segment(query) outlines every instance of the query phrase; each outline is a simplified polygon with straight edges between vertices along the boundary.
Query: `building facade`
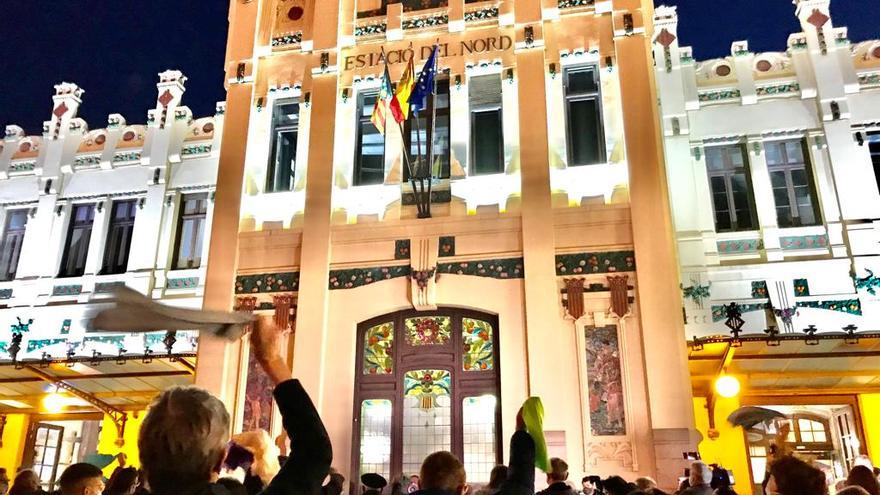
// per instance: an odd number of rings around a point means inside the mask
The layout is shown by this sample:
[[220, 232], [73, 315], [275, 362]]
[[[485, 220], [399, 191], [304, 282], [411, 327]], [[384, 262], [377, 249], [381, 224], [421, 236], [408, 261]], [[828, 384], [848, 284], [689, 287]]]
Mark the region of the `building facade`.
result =
[[182, 101], [186, 79], [178, 70], [160, 73], [155, 107], [148, 112], [146, 124], [129, 124], [120, 114], [110, 114], [105, 128], [91, 129], [77, 114], [85, 92], [73, 83], [55, 85], [51, 120], [44, 122], [42, 135], [26, 135], [19, 126], [8, 125], [0, 149], [0, 223], [3, 227], [0, 292], [0, 452], [0, 465], [12, 473], [20, 466], [34, 465], [48, 490], [64, 466], [91, 454], [129, 452], [131, 463], [137, 466], [136, 444], [138, 420], [153, 396], [170, 385], [191, 383], [198, 336], [180, 331], [175, 340], [165, 340], [165, 332], [127, 335], [90, 332], [86, 323], [117, 285], [125, 285], [174, 305], [200, 308], [203, 293], [224, 107], [219, 103], [216, 115], [196, 119]]
[[[205, 296], [206, 307], [240, 309], [273, 314], [288, 334], [292, 370], [313, 397], [333, 441], [335, 467], [355, 481], [359, 473], [374, 471], [390, 477], [415, 473], [426, 454], [448, 449], [463, 458], [470, 482], [485, 483], [492, 466], [505, 460], [518, 406], [530, 395], [543, 398], [550, 453], [568, 459], [574, 473], [653, 475], [671, 489], [686, 465], [681, 453], [695, 451], [696, 438], [686, 352], [650, 58], [652, 3], [645, 1], [568, 1], [542, 0], [386, 2], [266, 0], [231, 2], [227, 66], [227, 106]], [[272, 399], [244, 344], [201, 341], [196, 381], [233, 405], [237, 427], [280, 429], [269, 413]], [[428, 97], [426, 112], [380, 134], [370, 120], [385, 66], [397, 82], [411, 59], [420, 72], [435, 43], [439, 48], [436, 95]], [[420, 215], [403, 148], [416, 155], [420, 146], [431, 147], [433, 170], [431, 216]]]
[[[876, 414], [880, 308], [876, 295], [880, 201], [877, 186], [877, 148], [880, 108], [880, 41], [850, 41], [845, 27], [834, 27], [829, 0], [797, 0], [793, 9], [803, 31], [790, 35], [784, 52], [752, 53], [746, 41], [733, 42], [730, 57], [695, 62], [691, 48], [680, 45], [675, 8], [657, 7], [653, 46], [669, 186], [678, 252], [698, 424], [709, 438], [700, 445], [707, 459], [732, 467], [739, 481], [761, 482], [766, 461], [766, 432], [750, 432], [745, 442], [741, 433], [724, 425], [726, 414], [740, 404], [778, 406], [795, 424], [791, 440], [826, 464], [841, 478], [859, 453], [880, 454], [880, 439], [869, 418]], [[738, 375], [745, 388], [738, 400], [713, 398], [712, 381], [721, 374]]]

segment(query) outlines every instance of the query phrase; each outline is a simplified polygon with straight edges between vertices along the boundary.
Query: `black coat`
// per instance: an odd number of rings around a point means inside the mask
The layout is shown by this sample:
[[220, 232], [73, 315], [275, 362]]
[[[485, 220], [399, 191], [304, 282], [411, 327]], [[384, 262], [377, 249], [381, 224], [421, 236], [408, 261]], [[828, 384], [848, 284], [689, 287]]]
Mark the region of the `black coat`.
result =
[[536, 495], [576, 495], [576, 492], [569, 486], [563, 482], [555, 482], [542, 491], [538, 491]]
[[535, 480], [535, 444], [531, 436], [525, 430], [518, 430], [512, 435], [510, 443], [510, 457], [508, 467], [508, 477], [502, 484], [497, 493], [503, 495], [533, 495]]

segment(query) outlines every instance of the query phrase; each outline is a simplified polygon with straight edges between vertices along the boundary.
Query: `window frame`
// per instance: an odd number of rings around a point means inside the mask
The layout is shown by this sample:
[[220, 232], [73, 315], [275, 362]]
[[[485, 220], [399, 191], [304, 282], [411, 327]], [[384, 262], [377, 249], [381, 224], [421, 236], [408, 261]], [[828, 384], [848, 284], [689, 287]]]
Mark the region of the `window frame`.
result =
[[352, 172], [352, 186], [365, 186], [382, 184], [384, 180], [385, 159], [387, 152], [387, 140], [383, 137], [382, 169], [383, 180], [375, 183], [367, 183], [361, 179], [362, 172], [363, 142], [364, 134], [363, 130], [365, 125], [373, 126], [371, 119], [371, 114], [364, 116], [364, 103], [367, 98], [372, 97], [378, 97], [379, 92], [379, 88], [371, 88], [358, 91], [356, 110], [356, 139], [354, 153], [354, 162]]
[[[705, 146], [707, 156], [705, 168], [707, 173], [709, 193], [713, 211], [713, 224], [717, 233], [750, 231], [759, 229], [756, 208], [748, 153], [743, 143]], [[752, 225], [748, 227], [740, 227], [737, 217], [736, 208], [732, 184], [732, 178], [740, 173], [745, 176], [747, 188], [747, 199], [749, 208], [750, 218]], [[727, 211], [729, 212], [731, 228], [727, 229], [718, 228], [717, 214], [718, 210], [715, 203], [715, 194], [711, 184], [714, 177], [721, 177], [725, 183], [725, 194], [727, 201]], [[723, 153], [724, 168], [720, 170], [712, 170], [708, 163], [708, 148], [732, 148], [739, 148], [743, 161], [742, 168], [737, 168], [731, 164], [727, 153]]]
[[[278, 100], [273, 103], [271, 119], [271, 134], [269, 155], [269, 159], [267, 163], [265, 187], [264, 192], [268, 193], [292, 191], [295, 187], [296, 161], [296, 157], [299, 147], [299, 125], [301, 109], [298, 98]], [[291, 171], [290, 184], [288, 188], [279, 188], [275, 182], [278, 163], [278, 151], [277, 147], [279, 134], [282, 132], [293, 132], [295, 135], [294, 146], [294, 167]], [[277, 113], [284, 105], [296, 104], [297, 108], [296, 116], [294, 123], [282, 125], [276, 123]]]
[[[80, 203], [71, 205], [70, 214], [61, 262], [57, 277], [64, 278], [80, 277], [84, 275], [88, 260], [88, 256], [94, 225], [95, 213], [96, 207], [94, 203]], [[76, 231], [85, 231], [88, 233], [82, 237], [87, 239], [83, 248], [84, 254], [82, 257], [82, 266], [76, 265], [73, 271], [68, 271], [68, 264], [70, 257], [71, 242]], [[77, 221], [77, 212], [82, 208], [89, 208], [89, 218], [87, 221]]]
[[[356, 359], [354, 368], [352, 448], [351, 467], [354, 480], [360, 476], [360, 461], [361, 409], [363, 401], [377, 399], [390, 400], [392, 405], [390, 473], [392, 479], [408, 473], [401, 473], [404, 464], [403, 455], [403, 376], [408, 371], [428, 369], [449, 371], [451, 375], [452, 391], [450, 395], [452, 404], [451, 451], [462, 459], [464, 451], [463, 422], [463, 402], [464, 398], [489, 394], [496, 397], [495, 425], [496, 431], [495, 448], [496, 462], [500, 463], [503, 456], [501, 412], [500, 360], [498, 316], [469, 310], [442, 307], [435, 311], [420, 312], [413, 310], [405, 310], [376, 317], [358, 324], [356, 332]], [[489, 322], [493, 330], [493, 370], [463, 371], [462, 322], [465, 317]], [[393, 366], [390, 374], [364, 374], [364, 337], [367, 330], [381, 324], [394, 322]], [[414, 317], [433, 317], [437, 316], [450, 317], [452, 337], [444, 344], [421, 346], [411, 346], [405, 343], [405, 320]]]
[[[565, 130], [567, 161], [567, 166], [586, 166], [606, 163], [608, 159], [605, 138], [603, 102], [602, 98], [600, 68], [598, 64], [582, 64], [564, 67], [562, 76], [563, 106], [565, 121]], [[582, 101], [595, 101], [597, 109], [597, 150], [599, 161], [592, 163], [574, 163], [573, 143], [570, 116], [570, 104]], [[573, 93], [569, 91], [569, 76], [574, 73], [593, 71], [596, 87], [595, 91], [584, 91]]]
[[[10, 241], [17, 241], [12, 247], [12, 252], [9, 257], [9, 266], [0, 266], [0, 281], [13, 281], [16, 277], [24, 239], [26, 234], [28, 221], [30, 220], [29, 210], [25, 209], [11, 209], [6, 211], [6, 216], [5, 220], [2, 240], [0, 240], [0, 252], [5, 252], [10, 247]], [[25, 219], [22, 228], [11, 229], [10, 227], [13, 216], [23, 214]]]
[[[110, 210], [110, 215], [104, 249], [101, 274], [121, 274], [126, 272], [131, 251], [131, 243], [133, 236], [133, 231], [136, 219], [138, 207], [138, 199], [122, 199], [124, 200], [113, 201]], [[111, 266], [115, 260], [118, 260], [118, 246], [113, 246], [115, 238], [114, 233], [118, 230], [123, 230], [123, 234], [126, 247], [123, 257], [123, 263]], [[117, 209], [123, 204], [129, 205], [129, 216], [122, 220], [117, 221], [116, 216]]]
[[[795, 228], [822, 225], [823, 219], [813, 173], [813, 169], [809, 154], [809, 149], [804, 139], [791, 139], [768, 141], [764, 143], [766, 156], [766, 148], [768, 144], [779, 145], [782, 163], [778, 164], [771, 164], [767, 162], [768, 177], [771, 182], [771, 190], [773, 194], [774, 212], [777, 218], [777, 225], [781, 228]], [[807, 186], [810, 196], [810, 202], [815, 218], [813, 223], [805, 224], [800, 222], [800, 213], [798, 209], [797, 198], [793, 181], [792, 172], [803, 169], [807, 182]], [[772, 176], [773, 172], [782, 172], [784, 176], [792, 221], [792, 225], [784, 225], [778, 214], [778, 207], [775, 200], [775, 188], [772, 183]], [[786, 143], [796, 143], [800, 145], [803, 162], [789, 162]]]
[[[469, 164], [468, 168], [471, 175], [477, 176], [504, 173], [506, 170], [504, 147], [503, 115], [503, 95], [499, 95], [499, 103], [470, 105], [471, 95], [468, 95], [469, 103], [470, 140]], [[477, 165], [476, 154], [477, 150], [475, 126], [476, 114], [489, 113], [491, 112], [497, 113], [498, 119], [498, 140], [499, 144], [498, 153], [498, 163], [501, 169], [484, 173], [477, 170]], [[474, 80], [484, 77], [497, 77], [500, 81], [501, 75], [500, 74], [493, 74], [474, 76]], [[469, 86], [475, 81], [469, 81]]]
[[[446, 86], [447, 105], [443, 108], [439, 108], [435, 114], [435, 96], [432, 92], [425, 97], [426, 105], [419, 115], [424, 115], [425, 125], [424, 131], [427, 141], [422, 145], [426, 157], [432, 156], [435, 138], [434, 134], [436, 117], [445, 115], [448, 121], [449, 141], [446, 152], [446, 164], [441, 166], [439, 179], [449, 179], [451, 174], [451, 160], [452, 150], [451, 129], [452, 125], [451, 106], [451, 93], [450, 82], [447, 72], [441, 70], [435, 74], [435, 89], [442, 83]], [[415, 129], [413, 125], [416, 115], [412, 115], [404, 122], [403, 145], [410, 152], [410, 156], [414, 157], [412, 138]], [[403, 166], [403, 181], [409, 181], [409, 167]], [[428, 114], [435, 115], [434, 121], [428, 118]], [[435, 161], [438, 156], [434, 155]]]
[[[194, 253], [198, 258], [198, 264], [191, 266], [190, 263], [196, 258], [190, 258], [186, 267], [179, 267], [181, 243], [184, 225], [187, 220], [201, 220], [202, 223], [207, 222], [207, 216], [209, 196], [208, 192], [202, 192], [198, 193], [182, 194], [180, 200], [175, 237], [174, 249], [171, 267], [171, 270], [178, 270], [197, 269], [201, 267], [202, 258], [201, 253]], [[189, 214], [185, 214], [185, 205], [187, 200], [200, 200], [204, 201], [204, 212], [200, 212]], [[194, 235], [192, 239], [194, 248], [198, 243], [198, 229], [193, 229]], [[204, 238], [202, 242], [204, 245]]]

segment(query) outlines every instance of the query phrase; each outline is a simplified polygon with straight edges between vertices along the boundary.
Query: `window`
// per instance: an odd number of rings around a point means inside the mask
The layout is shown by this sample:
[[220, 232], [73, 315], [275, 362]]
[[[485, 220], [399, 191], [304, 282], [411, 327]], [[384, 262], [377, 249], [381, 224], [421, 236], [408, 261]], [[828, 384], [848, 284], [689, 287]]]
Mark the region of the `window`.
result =
[[112, 209], [105, 249], [102, 274], [115, 274], [124, 273], [127, 269], [127, 265], [130, 252], [133, 229], [137, 207], [136, 200], [114, 201]]
[[749, 230], [757, 228], [751, 183], [745, 150], [742, 145], [719, 146], [706, 148], [706, 161], [715, 216], [716, 232], [723, 232]]
[[207, 193], [183, 195], [178, 227], [175, 254], [173, 269], [192, 269], [200, 266], [207, 207]]
[[765, 143], [765, 155], [771, 182], [776, 209], [778, 224], [781, 228], [817, 225], [820, 221], [819, 209], [816, 204], [816, 196], [811, 172], [807, 164], [804, 142], [801, 140], [769, 142]]
[[570, 166], [586, 165], [605, 162], [605, 156], [598, 69], [596, 66], [569, 68], [565, 70], [564, 80], [565, 107], [567, 127], [567, 141], [568, 161]]
[[299, 106], [297, 102], [279, 102], [274, 107], [272, 119], [272, 134], [271, 155], [267, 170], [266, 192], [293, 191], [296, 159], [298, 132]]
[[469, 98], [471, 117], [471, 140], [470, 171], [474, 175], [501, 173], [504, 171], [504, 153], [502, 119], [502, 91], [500, 78], [498, 74], [474, 77], [469, 82]]
[[67, 236], [65, 250], [62, 259], [59, 277], [76, 277], [84, 274], [92, 230], [95, 208], [92, 204], [73, 205]]
[[64, 431], [63, 426], [45, 423], [38, 423], [28, 433], [28, 451], [24, 457], [33, 459], [32, 469], [37, 475], [40, 481], [40, 486], [45, 490], [50, 491], [54, 489], [56, 480], [60, 473], [59, 467]]
[[441, 310], [433, 314], [404, 311], [373, 319], [358, 326], [358, 347], [356, 373], [352, 468], [355, 479], [362, 473], [376, 472], [390, 479], [417, 473], [425, 456], [439, 450], [449, 450], [463, 460], [470, 482], [487, 483], [492, 467], [500, 462], [499, 393], [497, 362], [497, 319], [488, 315], [462, 310]]
[[13, 280], [15, 278], [28, 218], [28, 212], [25, 210], [11, 210], [7, 212], [6, 223], [2, 241], [0, 245], [0, 280], [5, 281]]
[[[385, 138], [370, 120], [378, 95], [376, 91], [360, 93], [358, 97], [358, 128], [353, 182], [354, 186], [380, 184], [384, 182]], [[394, 119], [389, 119], [392, 123]]]
[[[405, 122], [404, 133], [404, 139], [408, 147], [411, 159], [419, 157], [419, 150], [426, 160], [433, 156], [431, 170], [434, 177], [448, 178], [450, 169], [450, 152], [449, 81], [446, 77], [435, 79], [435, 87], [436, 95], [429, 95], [426, 99], [426, 108], [420, 112], [417, 119], [414, 114]], [[404, 179], [409, 179], [409, 170], [404, 166]], [[432, 136], [431, 142], [428, 141], [428, 136]]]
[[875, 175], [875, 180], [880, 187], [880, 131], [867, 132], [867, 141]]

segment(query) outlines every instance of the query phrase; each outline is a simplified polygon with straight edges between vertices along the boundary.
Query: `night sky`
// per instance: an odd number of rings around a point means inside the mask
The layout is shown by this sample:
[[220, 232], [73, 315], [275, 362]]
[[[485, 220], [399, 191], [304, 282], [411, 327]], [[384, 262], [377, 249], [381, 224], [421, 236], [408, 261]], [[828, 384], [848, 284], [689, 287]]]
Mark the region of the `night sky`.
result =
[[[215, 102], [224, 99], [223, 72], [228, 0], [153, 0], [126, 2], [99, 0], [42, 1], [4, 1], [4, 12], [0, 19], [0, 36], [4, 48], [0, 66], [0, 126], [13, 123], [20, 125], [29, 133], [40, 134], [42, 122], [51, 116], [53, 85], [61, 81], [75, 82], [86, 90], [79, 115], [94, 129], [104, 127], [108, 113], [120, 113], [131, 123], [145, 123], [147, 110], [155, 104], [157, 73], [168, 68], [181, 69], [188, 78], [184, 102], [197, 117], [213, 115]], [[667, 4], [677, 5], [680, 19], [679, 34], [682, 44], [693, 46], [697, 60], [729, 55], [731, 41], [748, 40], [752, 51], [784, 51], [789, 33], [799, 31], [790, 0], [662, 0]], [[836, 0], [831, 4], [834, 25], [849, 27], [849, 38], [855, 41], [880, 38], [880, 25], [875, 8], [877, 0]]]

